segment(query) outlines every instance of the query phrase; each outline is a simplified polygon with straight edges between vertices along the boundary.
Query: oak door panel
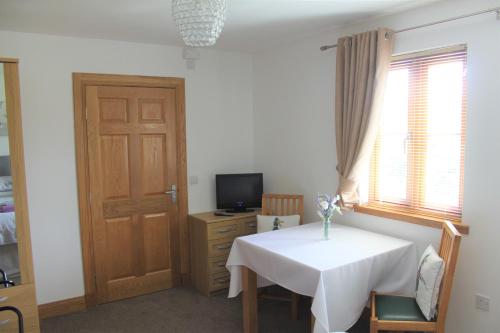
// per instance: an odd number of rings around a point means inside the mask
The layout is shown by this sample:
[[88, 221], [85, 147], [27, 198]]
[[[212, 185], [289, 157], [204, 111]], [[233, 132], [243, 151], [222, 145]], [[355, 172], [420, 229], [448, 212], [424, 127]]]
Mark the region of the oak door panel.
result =
[[133, 247], [130, 246], [133, 240], [133, 222], [131, 217], [119, 217], [119, 218], [105, 219], [106, 229], [105, 228], [107, 245], [106, 250], [107, 273], [109, 280], [114, 280], [133, 276], [134, 258]]
[[165, 123], [165, 114], [166, 113], [162, 112], [163, 106], [163, 100], [159, 99], [141, 99], [139, 102], [139, 121], [142, 123]]
[[171, 269], [170, 249], [170, 236], [169, 219], [168, 215], [164, 213], [154, 214], [144, 215], [143, 219], [144, 221], [144, 233], [145, 255], [145, 269], [146, 273], [149, 273], [157, 271], [167, 271]]
[[167, 186], [165, 183], [168, 177], [166, 165], [166, 139], [165, 135], [149, 135], [141, 135], [141, 154], [142, 160], [141, 175], [143, 187], [143, 194], [145, 195], [160, 194], [164, 192]]
[[180, 283], [180, 266], [177, 213], [177, 204], [165, 192], [178, 183], [177, 176], [175, 117], [176, 113], [175, 90], [166, 88], [119, 87], [106, 86], [86, 86], [87, 126], [92, 225], [97, 297], [99, 303], [130, 297], [172, 287]]
[[116, 98], [103, 98], [99, 100], [99, 104], [100, 116], [101, 123], [127, 123], [129, 118], [128, 115], [128, 105], [127, 107], [128, 100], [124, 98], [120, 99]]
[[101, 137], [102, 162], [103, 182], [103, 199], [125, 198], [130, 198], [130, 184], [129, 159], [129, 150], [128, 135], [105, 135]]

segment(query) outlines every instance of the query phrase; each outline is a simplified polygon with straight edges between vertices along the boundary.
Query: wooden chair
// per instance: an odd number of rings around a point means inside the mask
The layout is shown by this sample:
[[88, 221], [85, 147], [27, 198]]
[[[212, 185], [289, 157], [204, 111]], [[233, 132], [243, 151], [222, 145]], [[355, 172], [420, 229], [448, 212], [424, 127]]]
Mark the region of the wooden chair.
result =
[[414, 298], [388, 295], [382, 295], [371, 292], [371, 310], [370, 333], [375, 333], [380, 330], [395, 331], [413, 331], [445, 333], [445, 321], [459, 252], [459, 248], [461, 240], [461, 235], [451, 222], [446, 221], [443, 227], [442, 235], [439, 253], [440, 257], [444, 260], [445, 268], [439, 296], [437, 308], [437, 317], [432, 321], [427, 321], [421, 312]]
[[[299, 224], [303, 224], [304, 218], [303, 195], [282, 194], [262, 194], [262, 210], [260, 214], [270, 216], [274, 215], [278, 216], [293, 215], [300, 215], [300, 220]], [[297, 320], [298, 318], [298, 307], [300, 295], [292, 292], [290, 297], [273, 295], [268, 293], [266, 287], [263, 292], [259, 294], [260, 298], [286, 301], [291, 302], [291, 315], [292, 319]]]
[[300, 224], [304, 223], [303, 222], [304, 209], [303, 206], [303, 195], [281, 194], [262, 194], [262, 208], [261, 215], [275, 215], [279, 216], [290, 215], [300, 215]]

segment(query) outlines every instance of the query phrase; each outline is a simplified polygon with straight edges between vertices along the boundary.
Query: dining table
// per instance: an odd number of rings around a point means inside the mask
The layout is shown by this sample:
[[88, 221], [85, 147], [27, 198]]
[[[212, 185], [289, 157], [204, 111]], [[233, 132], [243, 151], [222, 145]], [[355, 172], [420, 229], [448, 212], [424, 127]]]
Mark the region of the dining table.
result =
[[344, 332], [356, 323], [367, 305], [371, 291], [409, 296], [414, 296], [415, 292], [418, 260], [416, 247], [413, 242], [350, 226], [336, 223], [330, 228], [329, 239], [324, 239], [322, 222], [306, 224], [294, 227], [239, 237], [233, 243], [226, 265], [230, 273], [230, 284], [228, 297], [235, 297], [243, 291], [243, 328], [245, 333], [256, 333], [258, 329], [257, 302], [257, 288], [275, 284], [301, 295], [312, 297], [311, 312], [315, 319], [313, 333]]

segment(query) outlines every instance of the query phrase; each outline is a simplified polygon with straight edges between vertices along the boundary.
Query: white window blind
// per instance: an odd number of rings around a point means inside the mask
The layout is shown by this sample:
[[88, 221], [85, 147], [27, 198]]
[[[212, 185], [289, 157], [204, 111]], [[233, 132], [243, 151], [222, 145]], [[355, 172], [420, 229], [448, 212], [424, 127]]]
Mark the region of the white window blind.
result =
[[383, 112], [378, 134], [371, 160], [368, 181], [368, 204], [417, 213], [456, 219], [461, 219], [462, 203], [466, 103], [466, 46], [443, 49], [407, 57], [397, 57], [392, 61], [388, 80]]

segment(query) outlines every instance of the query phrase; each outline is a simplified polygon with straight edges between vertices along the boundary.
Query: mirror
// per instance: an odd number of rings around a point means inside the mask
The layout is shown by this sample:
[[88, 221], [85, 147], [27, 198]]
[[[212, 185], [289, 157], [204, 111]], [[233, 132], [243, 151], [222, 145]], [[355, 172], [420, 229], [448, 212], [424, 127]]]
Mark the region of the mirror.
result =
[[16, 218], [13, 191], [13, 184], [11, 174], [11, 169], [9, 141], [5, 83], [4, 64], [0, 62], [0, 271], [0, 288], [12, 287], [14, 285], [19, 285], [21, 281], [19, 265], [17, 236], [16, 233]]

